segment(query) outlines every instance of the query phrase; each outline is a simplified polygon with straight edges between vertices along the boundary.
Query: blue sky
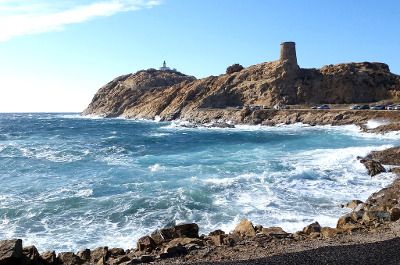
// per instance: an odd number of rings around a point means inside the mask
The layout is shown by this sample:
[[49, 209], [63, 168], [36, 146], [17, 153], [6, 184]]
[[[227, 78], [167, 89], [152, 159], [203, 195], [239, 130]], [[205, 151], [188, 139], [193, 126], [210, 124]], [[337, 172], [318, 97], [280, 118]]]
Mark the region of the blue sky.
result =
[[298, 1], [246, 0], [67, 0], [63, 1], [43, 0], [0, 0], [0, 112], [61, 111], [81, 111], [87, 106], [95, 92], [104, 84], [119, 75], [153, 67], [158, 68], [165, 59], [170, 66], [199, 78], [223, 73], [228, 65], [238, 62], [245, 66], [278, 59], [279, 45], [281, 41], [296, 41], [298, 61], [302, 67], [318, 67], [328, 64], [356, 61], [377, 61], [387, 63], [394, 74], [400, 74], [400, 1], [344, 0], [327, 1], [309, 0]]

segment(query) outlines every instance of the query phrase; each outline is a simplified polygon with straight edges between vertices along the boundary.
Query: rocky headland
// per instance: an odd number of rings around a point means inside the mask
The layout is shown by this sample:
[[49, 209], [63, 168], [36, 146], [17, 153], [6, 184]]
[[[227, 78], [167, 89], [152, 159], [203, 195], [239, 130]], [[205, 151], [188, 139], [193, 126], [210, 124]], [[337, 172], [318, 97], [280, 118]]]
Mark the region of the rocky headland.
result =
[[[291, 42], [281, 43], [281, 55], [279, 60], [255, 65], [245, 68], [237, 64], [228, 67], [226, 74], [199, 79], [175, 71], [150, 69], [118, 77], [101, 88], [82, 115], [97, 115], [107, 117], [121, 117], [140, 119], [158, 119], [167, 121], [179, 119], [202, 124], [215, 121], [223, 122], [273, 125], [279, 123], [290, 123], [301, 122], [311, 124], [361, 124], [372, 117], [389, 119], [398, 122], [398, 115], [391, 112], [385, 114], [374, 111], [348, 111], [348, 107], [329, 111], [310, 110], [309, 106], [317, 104], [347, 104], [386, 101], [398, 102], [400, 98], [400, 76], [390, 72], [388, 65], [381, 63], [362, 62], [358, 63], [347, 63], [325, 66], [319, 69], [302, 69], [297, 63], [295, 44]], [[291, 110], [277, 111], [271, 109], [277, 106], [291, 106]]]

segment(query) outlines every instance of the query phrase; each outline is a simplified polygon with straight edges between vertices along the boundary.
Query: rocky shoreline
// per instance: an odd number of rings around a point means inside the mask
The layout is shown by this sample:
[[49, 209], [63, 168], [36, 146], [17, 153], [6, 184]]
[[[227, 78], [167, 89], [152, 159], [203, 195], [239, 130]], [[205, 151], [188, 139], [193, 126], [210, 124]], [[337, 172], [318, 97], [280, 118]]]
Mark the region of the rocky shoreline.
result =
[[[187, 116], [182, 116], [181, 121], [191, 122], [191, 126], [198, 127], [206, 126], [207, 127], [221, 127], [232, 128], [238, 125], [257, 125], [266, 126], [287, 125], [299, 123], [305, 124], [313, 126], [320, 125], [330, 125], [334, 126], [351, 125], [357, 125], [363, 132], [378, 133], [384, 133], [400, 130], [400, 116], [398, 112], [394, 111], [381, 111], [367, 110], [369, 111], [335, 109], [327, 110], [294, 109], [278, 110], [266, 109], [268, 110], [253, 110], [249, 107], [241, 109], [210, 109], [198, 110]], [[368, 127], [367, 125], [371, 120], [377, 123], [377, 127]], [[125, 118], [134, 118], [129, 116]]]
[[[184, 264], [203, 262], [203, 264], [214, 264], [224, 261], [250, 260], [274, 256], [287, 255], [328, 246], [353, 245], [363, 245], [374, 242], [386, 241], [400, 236], [400, 179], [397, 178], [387, 187], [371, 195], [365, 202], [354, 200], [342, 206], [352, 209], [351, 212], [339, 218], [335, 228], [327, 227], [321, 227], [318, 222], [310, 224], [300, 231], [293, 233], [288, 233], [279, 227], [264, 227], [260, 225], [254, 225], [250, 220], [242, 220], [230, 234], [220, 230], [216, 230], [206, 235], [199, 235], [199, 226], [194, 223], [177, 225], [173, 227], [159, 229], [138, 239], [136, 248], [127, 250], [116, 248], [100, 247], [92, 250], [86, 249], [76, 253], [70, 252], [55, 253], [54, 251], [48, 251], [40, 254], [35, 246], [23, 247], [21, 239], [0, 241], [0, 265], [12, 265], [57, 265], [80, 264], [114, 265], [119, 264], [141, 264], [145, 263], [160, 264], [171, 264], [175, 263]], [[390, 170], [398, 174], [400, 169], [400, 146], [382, 151], [373, 152], [364, 158], [360, 158], [360, 162], [364, 163], [372, 176], [380, 173], [374, 169], [379, 168], [382, 172]], [[390, 165], [389, 169], [384, 167]]]

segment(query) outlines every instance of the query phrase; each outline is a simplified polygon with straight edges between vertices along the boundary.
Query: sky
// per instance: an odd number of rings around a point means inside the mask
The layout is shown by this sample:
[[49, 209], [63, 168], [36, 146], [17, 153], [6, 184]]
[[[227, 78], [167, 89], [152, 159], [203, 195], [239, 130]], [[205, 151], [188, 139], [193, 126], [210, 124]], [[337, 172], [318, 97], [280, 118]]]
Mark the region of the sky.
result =
[[93, 96], [100, 87], [119, 75], [135, 72], [142, 69], [159, 68], [165, 59], [168, 65], [184, 73], [200, 78], [224, 73], [227, 66], [237, 63], [247, 66], [278, 59], [280, 42], [287, 41], [296, 41], [298, 62], [301, 67], [310, 68], [336, 63], [366, 61], [387, 63], [393, 73], [400, 74], [400, 0], [338, 0], [332, 1], [308, 0], [102, 0], [0, 0], [0, 112], [80, 112], [89, 104]]

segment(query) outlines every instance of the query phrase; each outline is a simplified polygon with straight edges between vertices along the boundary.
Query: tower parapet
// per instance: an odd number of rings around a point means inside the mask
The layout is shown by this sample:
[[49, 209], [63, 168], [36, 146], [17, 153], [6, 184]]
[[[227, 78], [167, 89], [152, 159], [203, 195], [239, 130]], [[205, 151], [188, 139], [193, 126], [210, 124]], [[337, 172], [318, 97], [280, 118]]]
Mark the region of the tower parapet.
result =
[[295, 42], [282, 42], [280, 48], [280, 61], [283, 62], [293, 65], [297, 66], [297, 58], [296, 53]]

